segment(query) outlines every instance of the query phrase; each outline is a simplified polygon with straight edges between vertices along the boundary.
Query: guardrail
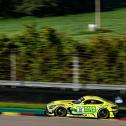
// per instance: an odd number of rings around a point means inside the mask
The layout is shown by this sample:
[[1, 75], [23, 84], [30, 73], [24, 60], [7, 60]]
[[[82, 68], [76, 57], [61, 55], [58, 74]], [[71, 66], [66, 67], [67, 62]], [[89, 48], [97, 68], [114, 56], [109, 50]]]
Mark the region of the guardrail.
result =
[[80, 84], [74, 83], [63, 83], [47, 82], [41, 82], [25, 81], [9, 81], [1, 80], [0, 82], [0, 86], [8, 86], [23, 87], [28, 87], [43, 88], [53, 88], [68, 89], [78, 90], [81, 89], [92, 89], [107, 90], [117, 90], [126, 91], [126, 85], [119, 85], [103, 84], [82, 84], [78, 83]]

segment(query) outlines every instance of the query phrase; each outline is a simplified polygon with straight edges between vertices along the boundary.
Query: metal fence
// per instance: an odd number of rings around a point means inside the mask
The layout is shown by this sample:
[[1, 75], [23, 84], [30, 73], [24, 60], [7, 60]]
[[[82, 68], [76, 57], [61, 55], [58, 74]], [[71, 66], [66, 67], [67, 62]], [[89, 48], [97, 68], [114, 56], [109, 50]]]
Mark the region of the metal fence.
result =
[[124, 91], [125, 93], [126, 89], [126, 85], [116, 85], [108, 84], [110, 85], [106, 84], [85, 84], [75, 83], [77, 84], [73, 83], [58, 83], [46, 82], [42, 82], [26, 81], [9, 81], [1, 80], [0, 82], [0, 86], [10, 86], [14, 87], [12, 86], [19, 87], [28, 87], [43, 88], [53, 88], [68, 89], [72, 89], [76, 91], [84, 89], [99, 90], [105, 90]]

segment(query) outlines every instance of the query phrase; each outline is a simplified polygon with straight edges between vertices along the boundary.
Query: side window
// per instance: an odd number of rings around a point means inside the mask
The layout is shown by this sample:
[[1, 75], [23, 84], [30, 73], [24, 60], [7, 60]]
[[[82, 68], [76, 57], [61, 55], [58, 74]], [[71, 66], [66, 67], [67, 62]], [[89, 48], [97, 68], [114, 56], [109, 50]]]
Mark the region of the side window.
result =
[[73, 102], [75, 104], [80, 104], [83, 100], [84, 102], [84, 98], [82, 96], [81, 98]]
[[98, 100], [87, 100], [83, 103], [86, 105], [87, 104], [101, 104], [104, 103]]
[[87, 104], [91, 104], [91, 100], [87, 100], [85, 101], [84, 102], [85, 106]]
[[95, 104], [103, 104], [103, 102], [96, 100], [95, 99]]

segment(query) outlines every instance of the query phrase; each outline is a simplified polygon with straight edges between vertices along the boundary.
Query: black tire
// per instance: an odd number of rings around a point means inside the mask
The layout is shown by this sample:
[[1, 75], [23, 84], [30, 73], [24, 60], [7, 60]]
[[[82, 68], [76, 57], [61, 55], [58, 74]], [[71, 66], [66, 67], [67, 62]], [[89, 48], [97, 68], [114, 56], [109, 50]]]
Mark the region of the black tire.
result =
[[63, 107], [58, 107], [57, 109], [56, 107], [55, 113], [54, 111], [55, 116], [64, 117], [67, 115], [67, 110]]
[[98, 118], [102, 119], [106, 119], [109, 118], [110, 113], [109, 113], [108, 109], [104, 108], [103, 108], [99, 110], [97, 114]]

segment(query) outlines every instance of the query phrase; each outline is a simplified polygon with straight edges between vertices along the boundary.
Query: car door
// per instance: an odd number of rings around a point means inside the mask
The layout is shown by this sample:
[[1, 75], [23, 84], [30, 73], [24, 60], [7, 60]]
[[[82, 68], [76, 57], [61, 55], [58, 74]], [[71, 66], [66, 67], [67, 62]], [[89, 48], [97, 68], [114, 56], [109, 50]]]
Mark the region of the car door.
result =
[[75, 114], [92, 114], [96, 113], [98, 109], [98, 108], [104, 103], [98, 100], [97, 100], [89, 99], [91, 100], [86, 100], [79, 104], [75, 104], [74, 107], [73, 111], [74, 110], [72, 113]]

